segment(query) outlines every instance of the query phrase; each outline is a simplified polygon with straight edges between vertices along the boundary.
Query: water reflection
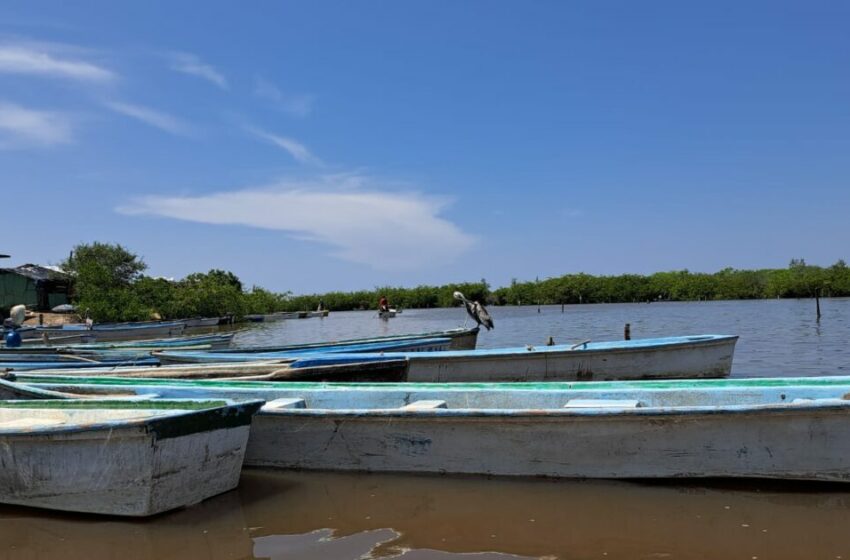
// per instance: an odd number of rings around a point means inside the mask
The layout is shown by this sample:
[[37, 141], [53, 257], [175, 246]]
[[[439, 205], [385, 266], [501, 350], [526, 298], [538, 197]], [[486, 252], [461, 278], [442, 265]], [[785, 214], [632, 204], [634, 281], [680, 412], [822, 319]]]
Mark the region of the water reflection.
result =
[[273, 560], [325, 560], [329, 559], [350, 560], [358, 560], [366, 558], [373, 558], [415, 560], [460, 560], [464, 559], [475, 560], [520, 560], [519, 556], [496, 553], [459, 554], [433, 550], [400, 550], [386, 555], [379, 552], [380, 547], [394, 541], [400, 537], [399, 533], [391, 529], [369, 530], [347, 536], [337, 537], [331, 529], [321, 529], [307, 534], [291, 535], [279, 535], [255, 538], [254, 555], [258, 558], [269, 558]]

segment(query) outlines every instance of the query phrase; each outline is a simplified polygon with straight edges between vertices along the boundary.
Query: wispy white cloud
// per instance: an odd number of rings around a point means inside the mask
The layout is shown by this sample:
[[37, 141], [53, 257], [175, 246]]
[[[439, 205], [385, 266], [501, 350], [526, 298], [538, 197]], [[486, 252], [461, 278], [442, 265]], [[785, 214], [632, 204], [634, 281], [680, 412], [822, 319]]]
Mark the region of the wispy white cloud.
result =
[[171, 61], [171, 69], [180, 72], [207, 80], [222, 89], [228, 89], [228, 83], [224, 75], [211, 65], [203, 62], [195, 55], [189, 53], [177, 52], [170, 55]]
[[72, 139], [72, 126], [69, 118], [61, 113], [29, 109], [15, 104], [0, 101], [0, 149], [21, 148], [33, 146], [47, 146], [70, 143]]
[[271, 102], [275, 107], [292, 116], [301, 117], [306, 117], [312, 112], [314, 101], [314, 96], [306, 94], [294, 94], [284, 93], [273, 84], [259, 77], [255, 79], [254, 95]]
[[22, 42], [17, 43], [7, 42], [0, 44], [0, 73], [23, 74], [68, 79], [80, 81], [105, 83], [113, 80], [117, 77], [113, 72], [101, 66], [66, 53], [80, 53], [80, 49], [59, 45]]
[[288, 137], [280, 136], [252, 126], [246, 126], [245, 129], [252, 134], [286, 151], [292, 157], [300, 163], [321, 166], [322, 162], [319, 158], [312, 154], [308, 148], [299, 142]]
[[348, 261], [370, 265], [377, 269], [403, 268], [412, 269], [423, 268], [453, 261], [473, 247], [476, 239], [440, 215], [449, 202], [445, 199], [408, 192], [394, 192], [383, 189], [368, 178], [361, 177], [355, 182], [361, 186], [352, 189], [352, 176], [334, 175], [308, 180], [285, 181], [269, 187], [239, 190], [196, 196], [151, 196], [139, 198], [115, 210], [127, 215], [153, 215], [200, 223], [239, 225], [286, 232], [293, 237], [331, 246], [331, 256]]
[[133, 118], [148, 125], [162, 130], [175, 135], [188, 136], [192, 134], [192, 128], [187, 124], [181, 120], [168, 114], [146, 107], [138, 105], [120, 102], [106, 102], [105, 105], [114, 112]]

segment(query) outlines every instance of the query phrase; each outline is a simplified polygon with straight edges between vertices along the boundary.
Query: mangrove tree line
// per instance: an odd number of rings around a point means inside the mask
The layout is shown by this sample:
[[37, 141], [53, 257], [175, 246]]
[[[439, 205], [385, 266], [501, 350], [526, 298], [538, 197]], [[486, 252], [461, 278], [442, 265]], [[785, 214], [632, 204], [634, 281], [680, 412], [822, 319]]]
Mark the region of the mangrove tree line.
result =
[[78, 245], [61, 267], [74, 277], [73, 299], [79, 309], [98, 321], [120, 321], [141, 320], [153, 317], [174, 318], [232, 315], [238, 319], [246, 314], [310, 310], [321, 306], [332, 311], [375, 309], [380, 295], [386, 295], [392, 305], [401, 308], [431, 308], [458, 305], [451, 295], [457, 289], [468, 297], [495, 305], [596, 303], [813, 297], [850, 296], [850, 269], [842, 259], [828, 267], [808, 265], [803, 259], [792, 259], [787, 268], [750, 270], [726, 269], [713, 273], [701, 273], [684, 270], [643, 275], [631, 274], [600, 276], [578, 273], [531, 281], [512, 280], [511, 285], [491, 290], [486, 281], [408, 288], [384, 286], [369, 290], [303, 295], [272, 292], [256, 286], [247, 289], [236, 275], [229, 271], [214, 269], [204, 273], [195, 273], [177, 281], [144, 275], [148, 267], [141, 258], [120, 245], [96, 243]]

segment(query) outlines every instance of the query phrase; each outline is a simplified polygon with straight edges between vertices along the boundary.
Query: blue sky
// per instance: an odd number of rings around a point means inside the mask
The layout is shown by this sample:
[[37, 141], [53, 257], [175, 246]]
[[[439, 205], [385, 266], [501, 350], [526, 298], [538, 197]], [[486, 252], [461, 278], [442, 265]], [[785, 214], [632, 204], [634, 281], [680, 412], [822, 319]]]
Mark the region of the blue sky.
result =
[[6, 232], [0, 252], [13, 254], [13, 262], [57, 263], [79, 242], [118, 242], [145, 257], [151, 274], [177, 278], [216, 267], [232, 270], [248, 284], [300, 293], [487, 279], [492, 285], [581, 271], [597, 274], [785, 266], [793, 256], [824, 265], [850, 256], [850, 5], [845, 2], [253, 2], [249, 3], [97, 2], [12, 2], [0, 5], [0, 176]]

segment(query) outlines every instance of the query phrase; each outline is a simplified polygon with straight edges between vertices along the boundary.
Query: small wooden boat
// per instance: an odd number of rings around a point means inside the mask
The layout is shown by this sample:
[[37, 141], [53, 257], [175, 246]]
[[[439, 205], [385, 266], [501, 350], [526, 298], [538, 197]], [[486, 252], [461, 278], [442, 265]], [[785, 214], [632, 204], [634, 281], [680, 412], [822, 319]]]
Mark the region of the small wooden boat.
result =
[[[85, 376], [167, 379], [226, 379], [282, 381], [387, 382], [399, 382], [405, 379], [408, 361], [380, 356], [362, 358], [358, 355], [335, 356], [331, 354], [272, 361], [198, 364], [181, 364], [157, 366], [99, 366], [95, 364], [85, 368]], [[14, 373], [36, 373], [42, 375], [68, 375], [81, 373], [68, 366], [60, 366], [37, 369], [30, 367], [13, 368]]]
[[218, 326], [220, 321], [219, 317], [206, 318], [202, 318], [192, 318], [183, 320], [185, 324], [186, 328], [209, 328]]
[[326, 346], [316, 345], [286, 351], [264, 352], [237, 352], [175, 351], [156, 351], [151, 353], [164, 364], [191, 363], [239, 362], [277, 360], [291, 358], [303, 355], [323, 353], [348, 353], [353, 354], [368, 353], [372, 354], [384, 352], [436, 352], [448, 350], [452, 340], [445, 338], [428, 338], [426, 339], [412, 339], [372, 342], [345, 345], [339, 344], [334, 344]]
[[449, 350], [470, 350], [476, 347], [479, 328], [458, 328], [432, 332], [394, 335], [354, 339], [271, 346], [255, 346], [219, 349], [212, 350], [218, 353], [276, 352], [286, 352], [314, 348], [321, 348], [352, 345], [422, 339], [446, 338], [450, 339]]
[[261, 314], [250, 314], [243, 316], [246, 320], [254, 322], [270, 322], [284, 320], [289, 320], [301, 318], [305, 318], [307, 316], [307, 312], [273, 312], [275, 313]]
[[159, 363], [158, 359], [146, 354], [131, 353], [129, 354], [117, 353], [109, 358], [100, 354], [89, 354], [83, 353], [82, 355], [72, 354], [34, 354], [30, 355], [22, 354], [8, 356], [4, 355], [0, 356], [0, 370], [14, 370], [69, 369], [128, 366], [153, 366]]
[[123, 323], [96, 323], [92, 325], [80, 324], [65, 324], [60, 327], [26, 327], [19, 330], [22, 339], [38, 339], [44, 341], [50, 341], [57, 337], [59, 338], [76, 335], [90, 335], [98, 342], [125, 340], [135, 340], [153, 338], [162, 338], [182, 335], [185, 328], [185, 323], [181, 321], [153, 321], [149, 322]]
[[227, 349], [231, 344], [235, 333], [224, 333], [220, 334], [196, 335], [158, 339], [101, 342], [97, 342], [95, 334], [74, 335], [65, 337], [58, 337], [32, 338], [23, 340], [23, 348], [10, 349], [0, 345], [0, 352], [25, 350], [32, 352], [62, 351], [69, 349], [91, 349], [95, 350], [106, 349], [146, 349], [150, 350], [165, 349], [198, 349], [221, 350]]
[[81, 332], [77, 334], [50, 335], [43, 333], [38, 337], [28, 334], [29, 338], [22, 338], [22, 346], [28, 346], [58, 345], [57, 346], [88, 343], [96, 341], [96, 337], [93, 333], [87, 332]]
[[575, 345], [565, 345], [440, 352], [392, 353], [394, 357], [406, 357], [409, 362], [407, 382], [476, 382], [602, 380], [673, 378], [724, 377], [730, 374], [737, 336], [721, 335], [699, 335], [609, 342], [586, 342]]
[[148, 516], [193, 504], [237, 487], [248, 438], [251, 417], [263, 402], [253, 401], [238, 403], [226, 401], [112, 400], [34, 400], [0, 401], [0, 459], [4, 467], [0, 472], [0, 503], [67, 511], [125, 516]]
[[195, 335], [157, 339], [126, 341], [106, 343], [78, 344], [70, 345], [72, 349], [87, 350], [110, 350], [114, 349], [123, 350], [129, 350], [134, 349], [150, 351], [157, 350], [203, 349], [216, 350], [225, 350], [229, 348], [235, 333], [222, 333], [218, 334]]
[[379, 311], [378, 313], [378, 317], [382, 319], [387, 319], [396, 317], [396, 316], [398, 312], [396, 309], [389, 308], [391, 309], [389, 309], [385, 311]]
[[327, 317], [329, 314], [329, 310], [318, 310], [314, 311], [307, 311], [306, 314], [305, 318], [323, 317]]
[[746, 477], [850, 482], [850, 377], [606, 382], [491, 384], [332, 384], [63, 378], [46, 379], [23, 375], [16, 378], [30, 386], [58, 391], [154, 393], [164, 398], [258, 398], [268, 401], [254, 419], [245, 465], [305, 469], [602, 478]]

